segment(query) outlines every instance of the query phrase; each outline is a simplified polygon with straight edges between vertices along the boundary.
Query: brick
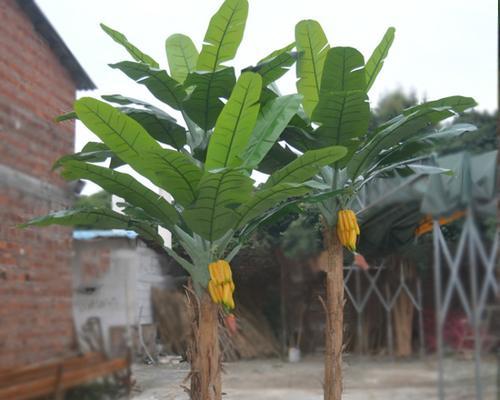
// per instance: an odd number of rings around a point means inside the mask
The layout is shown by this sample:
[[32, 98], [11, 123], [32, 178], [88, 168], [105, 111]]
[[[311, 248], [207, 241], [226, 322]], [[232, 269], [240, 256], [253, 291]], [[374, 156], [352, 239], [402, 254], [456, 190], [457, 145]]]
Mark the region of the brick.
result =
[[[72, 238], [70, 229], [54, 227], [43, 229], [20, 230], [15, 226], [29, 218], [57, 209], [69, 206], [68, 200], [35, 196], [22, 188], [4, 188], [0, 186], [0, 289], [0, 368], [12, 367], [41, 361], [66, 354], [72, 350], [74, 339], [71, 298], [72, 294], [71, 271]], [[55, 124], [53, 117], [71, 109], [75, 96], [75, 87], [68, 73], [43, 39], [38, 36], [31, 22], [17, 5], [16, 0], [1, 0], [0, 5], [0, 112], [0, 164], [5, 165], [56, 187], [68, 190], [68, 184], [51, 170], [52, 163], [61, 156], [73, 151], [74, 141], [74, 123]]]

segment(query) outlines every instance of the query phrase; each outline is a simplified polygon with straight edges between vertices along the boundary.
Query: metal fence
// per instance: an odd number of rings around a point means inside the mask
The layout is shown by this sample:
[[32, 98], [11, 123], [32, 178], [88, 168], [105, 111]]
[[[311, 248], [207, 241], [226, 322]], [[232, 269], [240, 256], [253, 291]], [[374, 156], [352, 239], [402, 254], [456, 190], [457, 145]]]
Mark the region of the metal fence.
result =
[[[488, 301], [494, 301], [498, 299], [499, 287], [495, 273], [497, 266], [497, 260], [499, 240], [499, 231], [495, 233], [492, 241], [486, 241], [479, 231], [473, 214], [469, 209], [458, 241], [452, 250], [444, 237], [443, 232], [438, 222], [434, 220], [433, 227], [434, 259], [433, 263], [436, 318], [437, 355], [438, 359], [438, 385], [439, 399], [444, 400], [446, 396], [444, 358], [445, 345], [444, 340], [444, 327], [453, 297], [458, 298], [458, 303], [466, 315], [472, 331], [474, 366], [476, 400], [483, 400], [483, 388], [481, 382], [481, 369], [484, 340], [484, 332], [488, 331], [488, 324], [491, 320], [491, 312], [499, 305], [488, 305]], [[469, 276], [467, 280], [460, 278], [465, 274]], [[443, 271], [447, 272], [445, 279]]]

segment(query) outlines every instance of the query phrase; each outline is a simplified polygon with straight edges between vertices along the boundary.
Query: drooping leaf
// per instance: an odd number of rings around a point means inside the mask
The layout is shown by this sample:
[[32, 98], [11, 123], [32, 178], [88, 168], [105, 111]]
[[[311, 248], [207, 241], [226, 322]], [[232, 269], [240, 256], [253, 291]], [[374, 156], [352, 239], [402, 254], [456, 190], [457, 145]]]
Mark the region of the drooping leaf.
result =
[[204, 39], [204, 43], [198, 59], [196, 68], [198, 71], [215, 72], [223, 62], [233, 59], [240, 44], [243, 36], [248, 12], [248, 4], [247, 0], [225, 0], [219, 9], [211, 19]]
[[197, 189], [198, 195], [194, 205], [184, 210], [183, 217], [189, 228], [207, 240], [213, 241], [218, 239], [234, 226], [237, 216], [234, 211], [235, 206], [241, 204], [246, 201], [251, 194], [253, 187], [253, 181], [241, 171], [229, 169], [218, 173], [205, 173], [200, 181]]
[[109, 168], [114, 169], [118, 168], [126, 164], [125, 163], [125, 162], [115, 155], [113, 154], [110, 160], [109, 167]]
[[127, 107], [119, 109], [124, 113], [136, 120], [153, 138], [160, 142], [171, 146], [179, 150], [183, 148], [186, 143], [186, 129], [177, 124], [175, 119], [163, 112], [159, 113], [151, 110], [145, 109], [144, 110]]
[[188, 116], [201, 128], [205, 131], [207, 131], [213, 128], [218, 117], [224, 106], [220, 98], [228, 98], [230, 95], [236, 81], [233, 68], [224, 68], [215, 72], [205, 73], [199, 73], [197, 72], [189, 74], [185, 82], [185, 87], [193, 89], [190, 95], [184, 102], [183, 106]]
[[140, 63], [128, 61], [125, 61], [109, 65], [113, 68], [120, 70], [126, 75], [140, 84], [145, 85], [148, 89], [156, 98], [177, 110], [182, 110], [182, 102], [185, 98], [187, 94], [182, 85], [174, 79], [169, 76], [165, 70], [151, 68], [150, 66]]
[[57, 122], [61, 122], [69, 120], [73, 120], [77, 118], [76, 114], [74, 111], [70, 111], [70, 112], [65, 113], [58, 116], [53, 119]]
[[246, 166], [254, 167], [258, 165], [278, 139], [295, 113], [298, 111], [301, 103], [301, 95], [289, 95], [275, 98], [267, 103], [261, 110], [251, 137], [241, 158]]
[[445, 119], [476, 105], [475, 101], [471, 98], [457, 96], [453, 96], [434, 101], [429, 102], [407, 109], [399, 116], [384, 124], [372, 135], [370, 140], [353, 156], [349, 162], [348, 169], [348, 174], [350, 178], [354, 179], [377, 165], [381, 152], [391, 149], [392, 147], [409, 139], [415, 139], [417, 135], [424, 134], [430, 125], [432, 126]]
[[113, 154], [105, 144], [100, 142], [89, 142], [81, 149], [81, 151], [76, 153], [63, 156], [58, 159], [54, 164], [52, 168], [53, 170], [58, 168], [65, 162], [72, 160], [84, 161], [94, 163], [103, 162], [107, 159], [113, 156]]
[[290, 197], [302, 196], [312, 191], [312, 188], [306, 185], [290, 183], [282, 183], [277, 185], [255, 192], [254, 196], [235, 210], [238, 217], [234, 227], [240, 228], [251, 221], [253, 219], [261, 215], [268, 210], [279, 205], [278, 204]]
[[158, 68], [159, 65], [153, 58], [139, 50], [139, 49], [128, 41], [125, 35], [117, 31], [112, 29], [105, 25], [101, 23], [100, 25], [103, 30], [116, 42], [124, 47], [127, 51], [136, 61], [147, 64], [154, 68]]
[[134, 206], [126, 202], [119, 202], [115, 204], [121, 208], [121, 212], [130, 217], [134, 219], [140, 220], [147, 221], [153, 224], [157, 224], [158, 223], [157, 219], [146, 213], [142, 208]]
[[321, 143], [317, 141], [313, 135], [304, 129], [290, 124], [284, 131], [280, 138], [288, 144], [301, 152], [307, 152], [305, 151], [316, 149], [321, 147]]
[[148, 109], [159, 112], [163, 110], [145, 101], [139, 100], [131, 97], [125, 96], [118, 94], [114, 94], [112, 95], [102, 95], [101, 98], [109, 102], [119, 104], [124, 106], [133, 105], [137, 105], [142, 106]]
[[474, 125], [466, 124], [455, 124], [455, 125], [420, 135], [413, 139], [407, 140], [393, 147], [389, 150], [381, 153], [375, 163], [379, 167], [384, 167], [388, 165], [395, 165], [398, 163], [402, 163], [413, 158], [423, 157], [430, 154], [438, 148], [449, 143], [453, 140], [462, 136], [473, 132], [477, 129]]
[[455, 114], [463, 112], [472, 107], [477, 106], [477, 102], [471, 97], [457, 96], [449, 96], [437, 100], [431, 101], [426, 102], [406, 109], [402, 112], [402, 115], [407, 116], [412, 114], [417, 111], [425, 109], [433, 108], [438, 109], [442, 107], [446, 108], [450, 108]]
[[259, 164], [257, 168], [260, 172], [267, 174], [271, 174], [278, 169], [282, 168], [297, 158], [298, 154], [291, 150], [289, 146], [285, 144], [285, 147], [282, 147], [279, 143], [275, 143]]
[[214, 131], [209, 143], [206, 161], [206, 169], [212, 169], [230, 167], [241, 165], [241, 160], [237, 157], [242, 154], [254, 128], [259, 110], [259, 100], [261, 89], [262, 79], [258, 74], [247, 72], [240, 76], [229, 98], [217, 120]]
[[303, 104], [306, 114], [310, 117], [318, 102], [324, 65], [327, 53], [329, 48], [328, 41], [319, 23], [312, 20], [303, 20], [297, 24], [295, 29], [296, 47], [299, 53], [297, 63], [297, 75], [298, 79], [297, 84], [298, 93], [303, 95]]
[[183, 83], [188, 75], [190, 73], [195, 71], [198, 56], [198, 52], [193, 42], [188, 36], [181, 34], [173, 34], [167, 38], [165, 45], [167, 57], [171, 75], [177, 82]]
[[452, 125], [448, 127], [445, 127], [436, 131], [427, 133], [420, 138], [419, 141], [430, 144], [434, 146], [439, 146], [458, 138], [466, 134], [476, 131], [478, 128], [474, 125], [466, 123], [458, 123]]
[[133, 230], [140, 236], [146, 240], [153, 241], [163, 245], [163, 241], [157, 232], [156, 227], [143, 222], [134, 220], [126, 216], [105, 208], [84, 208], [78, 209], [64, 210], [50, 213], [44, 216], [35, 218], [19, 226], [22, 228], [33, 226], [41, 227], [53, 225], [72, 226], [87, 226], [96, 229], [122, 229]]
[[388, 28], [381, 41], [372, 54], [368, 60], [365, 68], [366, 74], [367, 92], [371, 88], [375, 80], [381, 69], [388, 54], [390, 48], [394, 40], [395, 34], [395, 28], [391, 27]]
[[189, 157], [182, 153], [173, 150], [163, 149], [144, 129], [140, 124], [130, 117], [111, 106], [96, 99], [84, 97], [76, 101], [74, 107], [80, 120], [108, 146], [113, 153], [142, 175], [158, 186], [170, 193], [178, 203], [185, 206], [190, 204], [195, 199], [195, 188], [201, 176], [201, 171], [192, 161]]
[[477, 105], [476, 101], [472, 97], [456, 96], [449, 96], [437, 100], [429, 101], [407, 108], [400, 113], [400, 114], [386, 122], [378, 126], [372, 136], [376, 136], [380, 132], [384, 131], [387, 127], [392, 126], [409, 116], [413, 116], [418, 111], [425, 109], [429, 109], [433, 108], [439, 110], [440, 108], [449, 109], [454, 113], [460, 113]]
[[69, 180], [82, 179], [90, 180], [98, 185], [109, 193], [115, 194], [134, 206], [142, 208], [146, 213], [162, 222], [163, 226], [170, 227], [177, 223], [179, 218], [178, 214], [174, 207], [158, 194], [147, 188], [130, 175], [116, 171], [111, 169], [73, 160], [62, 163], [64, 168], [61, 174], [64, 178]]
[[267, 188], [283, 183], [302, 183], [309, 179], [318, 173], [322, 167], [332, 164], [345, 156], [347, 151], [345, 147], [339, 146], [333, 146], [315, 150], [309, 150], [289, 164], [273, 173], [266, 182], [264, 187]]
[[256, 66], [246, 68], [244, 71], [249, 71], [258, 73], [262, 78], [263, 82], [263, 86], [266, 86], [282, 77], [290, 68], [295, 62], [297, 58], [297, 53], [292, 52], [292, 50], [295, 46], [295, 42], [283, 48], [275, 51], [258, 62]]

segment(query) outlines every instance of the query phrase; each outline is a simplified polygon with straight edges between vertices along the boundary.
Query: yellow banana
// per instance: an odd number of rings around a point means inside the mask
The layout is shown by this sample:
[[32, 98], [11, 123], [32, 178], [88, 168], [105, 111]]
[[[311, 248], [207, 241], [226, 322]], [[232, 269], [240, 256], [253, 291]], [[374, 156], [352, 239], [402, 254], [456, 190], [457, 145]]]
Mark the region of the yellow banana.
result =
[[213, 302], [217, 304], [223, 304], [228, 309], [233, 309], [235, 306], [233, 297], [233, 293], [235, 289], [235, 285], [232, 279], [232, 273], [231, 268], [228, 262], [224, 260], [218, 260], [208, 265], [210, 275], [210, 279], [208, 283], [208, 290]]
[[224, 272], [225, 281], [228, 282], [232, 280], [232, 272], [229, 263], [225, 262], [227, 261], [221, 261], [223, 262], [223, 266]]
[[234, 299], [233, 298], [232, 294], [230, 294], [228, 300], [227, 308], [228, 307], [230, 309], [234, 309], [235, 307]]
[[231, 291], [230, 284], [228, 283], [224, 283], [223, 286], [223, 303], [226, 305], [228, 305], [230, 300], [231, 295]]
[[209, 271], [211, 279], [211, 280], [216, 281], [217, 281], [217, 276], [216, 272], [217, 264], [215, 263], [210, 263], [208, 266]]
[[214, 303], [218, 303], [220, 300], [218, 296], [218, 294], [213, 281], [211, 279], [208, 283], [208, 290], [212, 300]]
[[349, 245], [351, 251], [355, 251], [356, 249], [356, 238], [357, 236], [355, 230], [351, 230], [350, 232], [350, 236]]
[[337, 235], [342, 245], [352, 251], [356, 251], [357, 237], [360, 233], [359, 227], [355, 213], [349, 209], [339, 210], [337, 216]]
[[218, 299], [219, 301], [217, 302], [222, 304], [224, 301], [224, 296], [223, 287], [219, 284], [218, 286], [217, 284]]
[[219, 260], [218, 262], [217, 260], [217, 269], [218, 283], [220, 283], [224, 282], [225, 278], [224, 271], [224, 262], [223, 260]]

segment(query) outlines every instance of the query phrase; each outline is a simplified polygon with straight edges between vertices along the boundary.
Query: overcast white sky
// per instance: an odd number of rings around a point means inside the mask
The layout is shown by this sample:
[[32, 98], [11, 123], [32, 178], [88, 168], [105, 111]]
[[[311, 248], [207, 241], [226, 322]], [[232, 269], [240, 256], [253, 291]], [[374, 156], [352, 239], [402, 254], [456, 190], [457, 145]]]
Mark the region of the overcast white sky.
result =
[[[396, 27], [396, 38], [384, 67], [370, 94], [371, 101], [376, 103], [381, 94], [400, 87], [406, 90], [414, 89], [420, 97], [431, 99], [457, 94], [475, 97], [480, 109], [493, 110], [497, 108], [497, 33], [498, 13], [496, 0], [422, 0], [418, 1], [400, 0], [249, 0], [250, 8], [245, 35], [234, 64], [238, 69], [253, 64], [268, 53], [293, 41], [295, 24], [302, 19], [316, 19], [322, 24], [332, 46], [352, 46], [361, 51], [367, 59], [389, 25]], [[191, 37], [199, 49], [210, 17], [222, 2], [218, 0], [35, 0], [41, 8], [98, 87], [97, 92], [81, 92], [79, 96], [117, 93], [151, 101], [146, 88], [131, 81], [120, 72], [109, 68], [106, 64], [130, 58], [127, 53], [100, 30], [99, 23], [103, 22], [113, 28], [125, 33], [131, 42], [165, 66], [164, 40], [172, 33], [184, 33]], [[278, 82], [284, 94], [295, 91], [295, 71], [291, 71]], [[79, 124], [77, 128], [76, 150], [95, 137]]]

